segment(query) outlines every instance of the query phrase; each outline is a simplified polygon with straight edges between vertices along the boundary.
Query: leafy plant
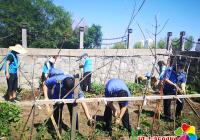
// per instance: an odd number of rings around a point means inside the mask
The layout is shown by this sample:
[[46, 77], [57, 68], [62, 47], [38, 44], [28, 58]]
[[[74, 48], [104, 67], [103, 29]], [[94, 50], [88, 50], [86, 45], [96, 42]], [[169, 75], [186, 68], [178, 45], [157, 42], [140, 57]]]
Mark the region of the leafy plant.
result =
[[47, 129], [48, 128], [42, 125], [37, 128], [37, 132], [35, 138], [37, 140], [51, 139], [53, 139], [49, 133]]
[[104, 92], [104, 85], [102, 84], [92, 83], [92, 88], [97, 96], [98, 95], [105, 93]]
[[141, 117], [141, 123], [140, 123], [142, 130], [142, 134], [146, 136], [147, 136], [151, 134], [151, 130], [149, 129], [151, 129], [151, 125], [148, 119], [147, 120], [147, 116], [144, 114], [142, 114]]
[[20, 120], [20, 116], [21, 110], [19, 107], [12, 103], [4, 102], [5, 103], [0, 103], [0, 136], [6, 136], [10, 135], [10, 131], [11, 127], [12, 124], [18, 122]]
[[[71, 132], [70, 128], [69, 130], [62, 135], [62, 139], [65, 140], [70, 140]], [[78, 132], [76, 132], [76, 140], [87, 140], [87, 138], [82, 135]]]
[[127, 82], [127, 85], [131, 93], [134, 95], [137, 93], [142, 93], [144, 88], [145, 87], [141, 84], [135, 83]]

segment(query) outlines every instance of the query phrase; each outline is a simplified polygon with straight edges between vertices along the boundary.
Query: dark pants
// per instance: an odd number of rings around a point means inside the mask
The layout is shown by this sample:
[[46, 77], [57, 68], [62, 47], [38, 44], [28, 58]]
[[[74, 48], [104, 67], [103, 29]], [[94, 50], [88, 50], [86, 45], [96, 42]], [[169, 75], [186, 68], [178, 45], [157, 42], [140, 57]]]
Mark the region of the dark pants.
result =
[[[163, 101], [164, 109], [164, 113], [165, 117], [170, 118], [171, 118], [171, 99], [166, 99]], [[176, 105], [177, 103], [176, 108], [176, 112], [175, 116], [178, 117], [181, 115], [181, 112], [183, 108], [184, 103], [184, 99], [179, 99], [182, 101], [180, 102], [177, 98]], [[164, 95], [170, 95], [168, 93], [164, 92]]]
[[[87, 87], [88, 87], [88, 91], [90, 91], [91, 90], [91, 76], [92, 75], [91, 72], [86, 72], [83, 74], [83, 78], [85, 78], [85, 79], [82, 81], [82, 89], [83, 91], [86, 91]], [[86, 79], [85, 76], [87, 76]], [[90, 74], [89, 73], [90, 73]], [[89, 75], [88, 75], [89, 74]], [[88, 76], [87, 75], [88, 75]]]
[[[63, 123], [62, 118], [62, 113], [64, 104], [63, 103], [61, 104], [55, 104], [54, 107], [54, 111], [53, 115], [57, 125], [59, 126], [59, 130], [61, 133], [62, 127], [65, 131], [67, 126]], [[69, 104], [66, 104], [68, 108], [70, 115], [70, 121], [72, 124], [72, 118], [73, 104], [67, 103]], [[78, 129], [78, 117], [77, 115], [76, 126], [77, 131]]]
[[[111, 132], [112, 130], [111, 126], [112, 124], [112, 109], [107, 105], [104, 112], [104, 120], [106, 124], [105, 129], [107, 131]], [[129, 117], [128, 108], [122, 118], [122, 123], [123, 125], [129, 132], [131, 135], [131, 127], [129, 121]], [[123, 106], [119, 104], [121, 110], [122, 107]]]
[[7, 84], [8, 88], [7, 91], [9, 92], [16, 91], [18, 86], [18, 77], [16, 73], [14, 74], [10, 73], [10, 76], [8, 80], [7, 78]]

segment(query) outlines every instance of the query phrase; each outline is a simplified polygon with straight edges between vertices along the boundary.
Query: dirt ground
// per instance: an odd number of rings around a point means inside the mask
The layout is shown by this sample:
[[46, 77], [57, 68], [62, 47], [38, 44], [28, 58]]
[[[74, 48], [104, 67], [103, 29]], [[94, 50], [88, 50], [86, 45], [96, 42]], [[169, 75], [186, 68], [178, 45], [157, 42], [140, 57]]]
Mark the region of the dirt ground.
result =
[[[188, 104], [185, 102], [184, 108], [182, 113], [184, 117], [179, 123], [176, 123], [176, 128], [180, 127], [180, 126], [183, 122], [187, 122], [187, 120], [191, 120], [191, 125], [195, 125], [196, 133], [200, 134], [200, 121], [195, 115], [192, 111]], [[153, 130], [153, 135], [174, 135], [174, 126], [173, 128], [174, 123], [172, 122], [164, 122], [161, 118], [161, 122], [157, 119], [156, 119], [154, 125], [155, 123]], [[87, 120], [81, 106], [79, 105], [78, 109], [79, 119], [79, 131], [83, 136], [92, 137], [94, 130], [94, 128], [89, 127], [87, 124]], [[129, 106], [128, 106], [130, 117], [130, 123], [132, 127], [132, 128], [136, 129], [137, 127], [138, 115], [138, 106], [142, 104], [143, 103], [138, 101], [136, 102], [129, 102]], [[152, 124], [153, 120], [153, 116], [156, 106], [156, 101], [147, 101], [147, 105], [143, 107], [143, 111], [142, 116], [146, 115], [145, 116], [146, 123]], [[37, 107], [35, 111], [35, 117], [34, 124], [42, 124], [47, 118], [49, 116], [46, 110], [46, 106], [41, 106], [41, 110]], [[93, 115], [103, 116], [105, 106], [106, 105], [102, 102], [98, 103], [88, 103], [88, 106], [91, 113]], [[63, 111], [63, 119], [64, 123], [68, 125], [70, 128], [70, 122], [69, 113], [66, 105], [65, 104]], [[22, 113], [22, 117], [24, 122], [26, 121], [29, 115], [31, 108], [32, 107], [23, 106], [25, 107], [22, 107], [23, 112]], [[100, 140], [104, 139], [105, 140], [110, 140], [113, 138], [106, 136], [102, 135], [98, 135], [95, 139]], [[196, 110], [200, 115], [200, 104], [195, 102], [191, 103]], [[122, 135], [123, 136], [119, 139], [128, 140], [131, 139], [126, 135]], [[31, 127], [32, 119], [32, 115], [27, 125], [29, 127]], [[30, 95], [27, 95], [29, 96], [23, 98], [23, 100], [28, 100], [32, 99]], [[149, 131], [147, 127], [143, 127], [143, 132]], [[173, 112], [174, 104], [172, 101], [171, 108], [172, 114]], [[33, 135], [37, 133], [35, 126], [33, 130]], [[19, 139], [19, 135], [14, 138]], [[161, 105], [161, 111], [163, 107]], [[157, 132], [160, 131], [159, 133]]]

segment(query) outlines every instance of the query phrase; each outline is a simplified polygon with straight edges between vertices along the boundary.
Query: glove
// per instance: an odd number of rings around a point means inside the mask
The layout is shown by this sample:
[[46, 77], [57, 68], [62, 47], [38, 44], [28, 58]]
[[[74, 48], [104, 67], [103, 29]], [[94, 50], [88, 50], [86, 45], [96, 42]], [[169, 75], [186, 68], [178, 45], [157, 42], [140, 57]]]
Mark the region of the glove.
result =
[[94, 119], [90, 119], [89, 121], [88, 119], [87, 125], [93, 127], [95, 124], [95, 120]]
[[121, 119], [118, 117], [116, 117], [114, 123], [116, 125], [120, 124]]

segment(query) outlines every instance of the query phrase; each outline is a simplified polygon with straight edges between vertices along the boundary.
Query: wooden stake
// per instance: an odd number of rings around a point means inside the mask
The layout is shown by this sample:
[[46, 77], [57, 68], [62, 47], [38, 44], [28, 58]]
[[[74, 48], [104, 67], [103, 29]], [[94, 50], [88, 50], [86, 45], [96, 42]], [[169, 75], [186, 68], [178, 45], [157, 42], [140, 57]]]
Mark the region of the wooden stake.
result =
[[[76, 122], [77, 118], [77, 111], [78, 107], [77, 109], [78, 106], [75, 104], [73, 104], [73, 108], [72, 119], [71, 134], [71, 140], [75, 140], [76, 136], [76, 127], [77, 123], [76, 125], [77, 120]], [[74, 90], [74, 98], [76, 99], [78, 96], [79, 91], [79, 87], [76, 87]], [[79, 82], [79, 79], [77, 78], [75, 78], [75, 84], [76, 86]]]
[[[61, 140], [61, 137], [58, 127], [54, 118], [53, 115], [50, 116], [52, 117], [50, 117], [52, 122], [57, 134], [59, 140]], [[52, 111], [49, 105], [47, 104], [46, 103], [47, 113], [48, 111], [49, 115], [53, 113], [52, 112]]]

